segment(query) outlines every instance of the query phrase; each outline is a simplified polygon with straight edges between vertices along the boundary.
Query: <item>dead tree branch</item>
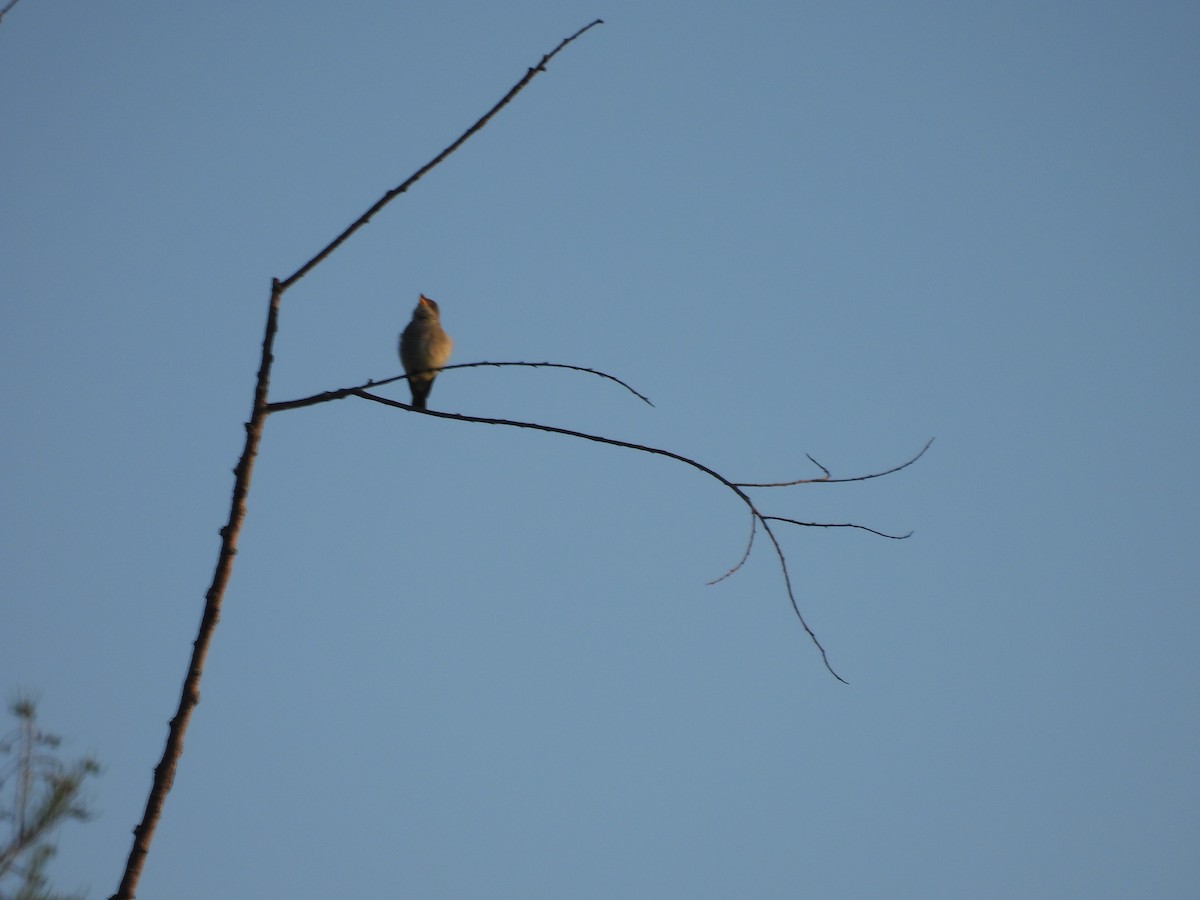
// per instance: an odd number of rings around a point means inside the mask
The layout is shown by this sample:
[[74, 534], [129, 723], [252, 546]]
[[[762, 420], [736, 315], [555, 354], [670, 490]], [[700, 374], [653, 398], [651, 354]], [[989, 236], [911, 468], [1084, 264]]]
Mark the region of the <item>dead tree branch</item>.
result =
[[[418, 409], [409, 404], [374, 394], [361, 387], [333, 391], [296, 401], [273, 404], [272, 411], [300, 408], [350, 396], [355, 396], [387, 406], [449, 420], [528, 429], [566, 436], [668, 458], [694, 468], [715, 480], [734, 493], [753, 515], [751, 535], [743, 556], [734, 567], [710, 584], [715, 584], [739, 570], [749, 558], [757, 528], [760, 524], [772, 543], [783, 575], [786, 590], [796, 617], [819, 652], [826, 668], [838, 681], [849, 684], [831, 665], [827, 652], [801, 611], [793, 587], [784, 552], [771, 527], [772, 520], [810, 527], [844, 527], [861, 529], [885, 538], [900, 540], [912, 535], [891, 535], [861, 525], [832, 523], [808, 523], [762, 513], [743, 487], [748, 486], [730, 480], [713, 469], [691, 458], [670, 450], [545, 424], [445, 412], [431, 409]], [[907, 467], [924, 453], [924, 449], [915, 458], [888, 471], [895, 471]], [[849, 481], [880, 476], [869, 475], [843, 479]], [[800, 482], [786, 482], [779, 485], [792, 485]]]
[[387, 204], [405, 191], [479, 131], [535, 77], [563, 48], [603, 20], [597, 19], [568, 37], [530, 69], [497, 104], [438, 155], [395, 188], [386, 193], [343, 232], [287, 278], [272, 281], [259, 368], [255, 385], [250, 420], [245, 424], [246, 442], [235, 471], [235, 480], [227, 523], [220, 530], [221, 544], [176, 714], [170, 721], [167, 742], [154, 776], [142, 819], [134, 829], [134, 838], [118, 890], [110, 900], [130, 900], [134, 897], [166, 797], [172, 785], [183, 746], [183, 739], [192, 713], [199, 700], [199, 688], [205, 662], [237, 551], [238, 538], [246, 515], [246, 500], [265, 422], [269, 414], [268, 392], [281, 299], [287, 290], [330, 255]]

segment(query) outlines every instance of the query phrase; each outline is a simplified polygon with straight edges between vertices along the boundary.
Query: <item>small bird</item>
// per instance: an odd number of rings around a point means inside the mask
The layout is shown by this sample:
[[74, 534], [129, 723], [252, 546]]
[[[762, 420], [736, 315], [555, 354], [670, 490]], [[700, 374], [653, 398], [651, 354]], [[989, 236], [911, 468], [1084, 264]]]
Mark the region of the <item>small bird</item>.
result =
[[453, 342], [440, 325], [440, 313], [438, 303], [422, 294], [413, 313], [412, 319], [401, 334], [399, 344], [399, 355], [408, 378], [412, 396], [412, 405], [418, 409], [426, 409], [426, 401], [438, 370], [446, 364], [451, 354]]

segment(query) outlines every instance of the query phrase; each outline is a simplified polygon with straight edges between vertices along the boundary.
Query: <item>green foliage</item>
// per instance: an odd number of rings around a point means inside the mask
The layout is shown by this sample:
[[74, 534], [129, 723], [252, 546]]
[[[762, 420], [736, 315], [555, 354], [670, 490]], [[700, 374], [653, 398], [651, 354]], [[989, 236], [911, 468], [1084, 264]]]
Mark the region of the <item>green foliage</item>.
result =
[[35, 700], [20, 696], [10, 707], [18, 726], [0, 741], [0, 900], [74, 900], [71, 896], [52, 893], [49, 889], [45, 869], [55, 852], [52, 839], [56, 829], [68, 820], [86, 821], [91, 816], [80, 795], [85, 779], [99, 773], [98, 763], [89, 756], [67, 765], [54, 754], [61, 743], [60, 737], [41, 731], [37, 725]]

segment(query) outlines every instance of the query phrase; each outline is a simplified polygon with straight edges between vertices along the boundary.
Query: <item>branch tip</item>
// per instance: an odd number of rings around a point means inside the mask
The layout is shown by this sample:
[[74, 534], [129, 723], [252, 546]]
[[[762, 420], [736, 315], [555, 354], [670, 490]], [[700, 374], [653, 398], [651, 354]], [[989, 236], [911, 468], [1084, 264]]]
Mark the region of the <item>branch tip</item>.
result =
[[524, 76], [487, 112], [447, 147], [403, 182], [387, 192], [334, 239], [281, 283], [281, 289], [285, 290], [306, 275], [317, 265], [330, 255], [355, 232], [368, 223], [373, 216], [398, 196], [403, 193], [455, 151], [484, 126], [519, 93], [524, 89], [539, 72], [545, 71], [545, 65], [570, 43], [597, 24], [602, 24], [602, 20], [597, 19], [562, 41], [534, 67], [527, 70]]
[[785, 487], [806, 484], [831, 484], [846, 483], [870, 480], [892, 474], [907, 468], [919, 460], [928, 450], [935, 438], [930, 438], [918, 453], [903, 463], [883, 471], [864, 475], [842, 478], [831, 478], [829, 470], [807, 453], [806, 457], [826, 473], [820, 478], [808, 479], [799, 479], [790, 481], [770, 483], [737, 483], [738, 487], [745, 488], [756, 488]]

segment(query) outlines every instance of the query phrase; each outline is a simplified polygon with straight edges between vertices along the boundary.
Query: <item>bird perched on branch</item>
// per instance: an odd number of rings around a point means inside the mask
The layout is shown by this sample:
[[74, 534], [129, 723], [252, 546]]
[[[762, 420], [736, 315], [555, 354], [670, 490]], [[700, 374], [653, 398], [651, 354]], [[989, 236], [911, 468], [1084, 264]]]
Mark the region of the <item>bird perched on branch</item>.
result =
[[407, 375], [412, 395], [412, 405], [418, 409], [426, 409], [426, 401], [439, 368], [445, 365], [451, 354], [453, 342], [441, 326], [438, 303], [422, 294], [413, 313], [412, 319], [400, 336], [399, 353], [401, 361]]

